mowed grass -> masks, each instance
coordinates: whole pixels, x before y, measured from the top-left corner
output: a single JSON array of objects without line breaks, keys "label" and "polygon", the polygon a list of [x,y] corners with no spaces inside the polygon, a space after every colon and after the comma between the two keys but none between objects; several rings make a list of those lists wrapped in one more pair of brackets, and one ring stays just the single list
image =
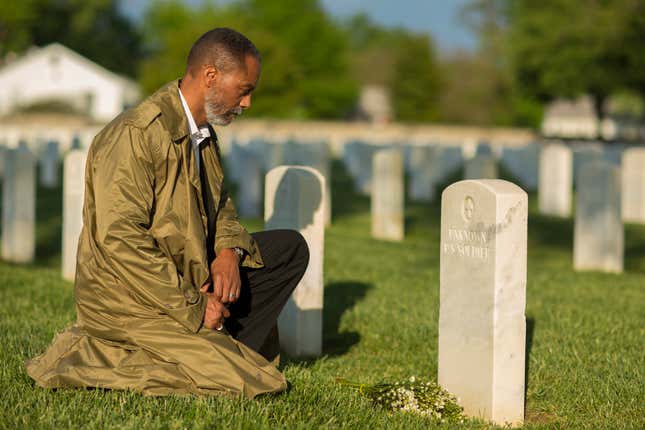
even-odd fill
[{"label": "mowed grass", "polygon": [[[405,413],[390,414],[334,381],[337,376],[365,382],[396,381],[413,376],[436,379],[439,296],[439,205],[406,204],[406,240],[399,244],[370,239],[369,198],[355,195],[343,170],[336,164],[334,170],[333,225],[325,235],[325,258],[324,356],[307,361],[285,358],[281,367],[292,385],[288,393],[251,400],[220,398],[175,397],[155,398],[132,393],[97,390],[45,390],[35,386],[25,372],[22,362],[44,351],[56,333],[75,320],[72,283],[60,280],[61,190],[38,190],[37,263],[25,266],[0,263],[0,428],[166,428],[224,428],[239,429],[272,428],[434,428],[432,421]],[[645,429],[645,227],[626,226],[626,274],[576,273],[572,270],[572,221],[539,216],[533,194],[530,201],[527,302],[527,355],[526,428]],[[491,424],[473,420],[461,425],[444,425],[439,428],[491,428]],[[251,232],[262,228],[262,221],[244,220]]]}]

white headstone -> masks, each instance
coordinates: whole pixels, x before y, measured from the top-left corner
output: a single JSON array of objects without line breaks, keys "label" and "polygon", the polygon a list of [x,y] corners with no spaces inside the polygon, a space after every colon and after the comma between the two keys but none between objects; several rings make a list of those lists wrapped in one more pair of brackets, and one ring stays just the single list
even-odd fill
[{"label": "white headstone", "polygon": [[467,415],[491,420],[500,425],[505,423],[518,424],[523,423],[525,374],[525,302],[527,263],[527,194],[516,185],[503,180],[465,180],[451,185],[442,193],[441,228],[439,344],[438,357],[438,380],[440,385],[458,397]]},{"label": "white headstone", "polygon": [[54,141],[49,141],[46,146],[40,164],[41,168],[40,183],[45,187],[50,188],[54,188],[58,186],[59,178],[59,153],[58,142]]},{"label": "white headstone", "polygon": [[523,190],[537,190],[539,173],[538,171],[540,147],[537,143],[531,143],[520,147],[504,147],[502,150],[502,163],[507,170],[516,178],[521,182]]},{"label": "white headstone", "polygon": [[576,197],[576,208],[574,234],[574,270],[594,270],[619,273],[623,271],[624,231],[621,216],[621,194],[620,169],[607,161],[599,160],[581,166],[579,173]]},{"label": "white headstone", "polygon": [[35,226],[36,162],[35,158],[26,147],[24,146],[14,150],[7,150],[5,154],[5,175],[3,183],[2,228],[3,235],[2,240],[2,258],[7,261],[22,263],[27,263],[33,261],[35,253]]},{"label": "white headstone", "polygon": [[322,352],[323,269],[324,244],[325,182],[324,177],[313,168],[297,166],[281,166],[271,170],[266,176],[265,189],[265,229],[291,229],[299,231],[305,239],[309,248],[310,259],[306,272],[279,316],[278,323],[281,345],[291,356],[319,356]]},{"label": "white headstone", "polygon": [[383,149],[383,147],[362,142],[352,142],[345,145],[344,150],[344,159],[349,172],[354,179],[355,187],[358,192],[366,195],[370,194],[372,187],[372,161],[375,151]]},{"label": "white headstone", "polygon": [[408,148],[408,153],[409,159],[408,164],[409,172],[408,195],[412,201],[431,202],[435,200],[435,187],[440,174],[438,167],[438,152],[437,148],[428,145],[426,146],[412,146]]},{"label": "white headstone", "polygon": [[64,279],[72,281],[75,279],[76,265],[76,258],[78,242],[83,225],[83,215],[85,166],[87,154],[84,150],[72,150],[66,156],[64,161],[63,184],[63,220],[62,243],[62,274]]},{"label": "white headstone", "polygon": [[285,143],[283,147],[283,161],[285,165],[298,165],[312,167],[322,174],[325,179],[326,187],[326,199],[325,206],[326,210],[325,217],[325,222],[327,226],[331,224],[331,159],[329,147],[325,142],[316,142],[302,143],[291,140]]},{"label": "white headstone", "polygon": [[572,152],[568,147],[562,144],[549,144],[542,148],[540,156],[538,193],[538,203],[540,213],[554,216],[567,217],[571,216],[572,183]]},{"label": "white headstone", "polygon": [[403,240],[404,236],[404,197],[403,158],[401,152],[397,149],[385,149],[376,152],[373,158],[373,171],[371,201],[371,211],[372,237],[379,239],[398,241]]},{"label": "white headstone", "polygon": [[467,160],[466,159],[464,171],[464,179],[496,179],[498,176],[498,172],[496,160],[492,155],[479,154],[472,158]]},{"label": "white headstone", "polygon": [[631,148],[624,151],[622,159],[622,216],[624,221],[630,223],[638,223],[645,224],[645,148]]},{"label": "white headstone", "polygon": [[261,216],[262,182],[262,168],[261,163],[251,151],[242,148],[238,152],[237,160],[240,173],[238,177],[238,184],[237,207],[240,217],[257,217]]}]

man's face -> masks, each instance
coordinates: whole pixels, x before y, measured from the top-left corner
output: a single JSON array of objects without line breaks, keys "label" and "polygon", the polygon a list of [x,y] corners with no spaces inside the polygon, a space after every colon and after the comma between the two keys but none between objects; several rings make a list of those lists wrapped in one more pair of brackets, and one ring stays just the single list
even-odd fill
[{"label": "man's face", "polygon": [[207,92],[205,96],[205,109],[207,120],[213,126],[217,125],[222,126],[227,125],[251,105],[251,95],[257,84],[260,72],[260,65],[257,59],[252,56],[247,56],[245,60],[245,67],[240,67],[227,73],[220,72],[214,85]]}]

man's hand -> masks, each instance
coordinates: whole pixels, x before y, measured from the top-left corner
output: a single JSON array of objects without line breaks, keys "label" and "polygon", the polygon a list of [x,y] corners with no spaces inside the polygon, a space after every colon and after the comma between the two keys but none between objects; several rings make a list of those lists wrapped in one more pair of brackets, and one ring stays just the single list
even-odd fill
[{"label": "man's hand", "polygon": [[210,283],[207,283],[201,287],[200,291],[207,294],[207,304],[204,319],[204,326],[212,330],[221,330],[224,324],[225,318],[229,318],[230,313],[226,307],[218,300],[215,297],[213,293],[209,293]]},{"label": "man's hand", "polygon": [[239,269],[239,259],[236,253],[233,249],[222,249],[210,266],[211,276],[213,287],[213,295],[220,303],[225,304],[234,303],[239,298],[241,285]]}]

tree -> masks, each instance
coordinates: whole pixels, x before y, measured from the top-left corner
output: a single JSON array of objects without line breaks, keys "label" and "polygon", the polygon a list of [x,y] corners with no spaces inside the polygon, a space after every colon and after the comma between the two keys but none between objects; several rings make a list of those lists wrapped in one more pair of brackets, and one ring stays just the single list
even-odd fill
[{"label": "tree", "polygon": [[432,121],[438,118],[438,101],[441,82],[439,68],[436,61],[431,38],[427,35],[414,33],[401,29],[387,29],[372,23],[366,15],[355,15],[346,25],[347,38],[350,42],[352,65],[351,69],[355,80],[363,85],[381,85],[390,90],[395,119],[402,121]]},{"label": "tree", "polygon": [[256,44],[262,56],[262,71],[259,85],[254,97],[252,109],[247,113],[251,116],[290,117],[295,118],[343,118],[353,106],[357,92],[355,83],[349,78],[346,43],[342,31],[331,22],[315,0],[283,0],[268,2],[256,0],[244,0],[220,6],[204,4],[195,9],[188,8],[182,1],[158,1],[150,8],[145,22],[146,46],[150,53],[141,66],[141,81],[146,91],[153,91],[167,81],[181,76],[185,67],[185,59],[192,43],[203,33],[217,26],[231,27],[243,33]]},{"label": "tree", "polygon": [[472,0],[460,12],[461,21],[478,36],[478,46],[476,51],[471,53],[464,52],[456,53],[446,57],[442,63],[446,80],[441,99],[442,118],[451,121],[470,123],[538,127],[541,121],[542,111],[541,103],[532,96],[522,91],[514,76],[509,53],[509,27],[506,0]]},{"label": "tree", "polygon": [[68,47],[111,70],[133,76],[137,67],[137,63],[140,53],[141,39],[136,27],[119,11],[116,0],[24,0],[20,1],[0,2],[0,54],[4,55],[10,52],[21,53],[33,45],[41,46],[54,42],[58,42]]},{"label": "tree", "polygon": [[617,91],[630,89],[645,93],[645,60],[642,53],[642,42],[645,38],[645,0],[590,0],[583,3],[566,0],[546,0],[539,2],[527,0],[506,0],[510,31],[510,45],[514,71],[522,88],[529,93],[545,101],[558,97],[573,97],[587,92],[593,97],[598,116],[602,118],[604,103],[608,96]]}]

